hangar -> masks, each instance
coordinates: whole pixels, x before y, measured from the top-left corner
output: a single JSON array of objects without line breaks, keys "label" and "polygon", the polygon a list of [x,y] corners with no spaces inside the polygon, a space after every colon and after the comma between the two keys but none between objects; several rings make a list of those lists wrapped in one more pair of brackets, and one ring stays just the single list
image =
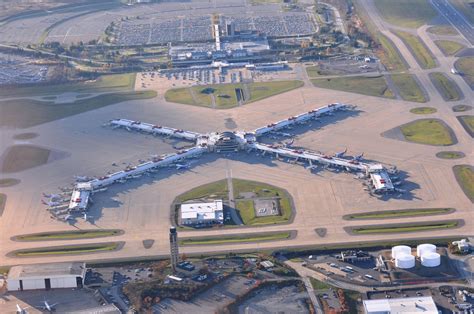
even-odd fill
[{"label": "hangar", "polygon": [[9,291],[17,291],[41,289],[66,288],[73,288],[82,287],[86,271],[86,267],[85,263],[79,262],[74,262],[72,263],[66,262],[64,263],[57,263],[39,264],[14,266],[10,270],[7,279],[7,286]]},{"label": "hangar", "polygon": [[437,314],[438,310],[434,301],[431,296],[429,297],[418,297],[406,298],[390,299],[368,300],[363,301],[365,313],[370,314],[378,314],[401,313],[415,313],[422,312],[426,314]]}]

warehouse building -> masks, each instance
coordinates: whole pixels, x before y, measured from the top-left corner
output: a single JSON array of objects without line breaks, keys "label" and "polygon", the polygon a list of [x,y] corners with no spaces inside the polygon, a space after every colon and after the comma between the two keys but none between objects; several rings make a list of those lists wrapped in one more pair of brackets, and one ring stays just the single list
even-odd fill
[{"label": "warehouse building", "polygon": [[15,266],[10,269],[7,279],[7,286],[9,291],[17,291],[41,289],[68,288],[78,288],[82,287],[86,271],[85,263],[79,262],[74,262],[72,263],[67,262],[63,263],[58,263],[40,264]]},{"label": "warehouse building", "polygon": [[411,298],[385,299],[368,300],[364,300],[363,302],[365,313],[370,314],[379,314],[402,313],[415,313],[434,314],[438,314],[438,310],[434,302],[432,297],[413,297]]},{"label": "warehouse building", "polygon": [[214,200],[213,202],[203,203],[189,203],[181,204],[180,211],[181,209],[181,225],[194,225],[217,224],[223,224],[223,204],[222,200]]}]

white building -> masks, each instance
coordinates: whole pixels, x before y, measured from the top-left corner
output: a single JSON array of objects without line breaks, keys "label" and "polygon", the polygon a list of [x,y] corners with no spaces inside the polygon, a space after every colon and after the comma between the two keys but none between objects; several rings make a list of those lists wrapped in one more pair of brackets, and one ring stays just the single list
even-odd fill
[{"label": "white building", "polygon": [[365,313],[370,314],[386,314],[411,313],[438,314],[438,310],[434,302],[432,297],[413,297],[411,298],[385,299],[369,300],[364,300],[363,302]]},{"label": "white building", "polygon": [[40,289],[67,288],[76,288],[82,286],[86,271],[85,263],[80,262],[64,263],[58,263],[40,264],[13,266],[9,271],[7,279],[7,287],[9,291],[18,291]]},{"label": "white building", "polygon": [[223,204],[222,200],[214,200],[213,202],[203,203],[189,203],[181,204],[180,210],[181,212],[181,224],[184,225],[212,224],[223,224]]}]

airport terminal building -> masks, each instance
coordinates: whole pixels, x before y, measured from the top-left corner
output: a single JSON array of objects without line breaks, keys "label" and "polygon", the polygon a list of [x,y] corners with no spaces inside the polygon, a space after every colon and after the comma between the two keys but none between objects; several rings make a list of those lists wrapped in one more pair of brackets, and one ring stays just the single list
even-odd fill
[{"label": "airport terminal building", "polygon": [[18,291],[29,290],[63,288],[75,288],[82,287],[86,271],[86,267],[85,263],[79,262],[67,262],[63,263],[56,263],[40,264],[13,266],[8,273],[7,282],[8,291]]}]

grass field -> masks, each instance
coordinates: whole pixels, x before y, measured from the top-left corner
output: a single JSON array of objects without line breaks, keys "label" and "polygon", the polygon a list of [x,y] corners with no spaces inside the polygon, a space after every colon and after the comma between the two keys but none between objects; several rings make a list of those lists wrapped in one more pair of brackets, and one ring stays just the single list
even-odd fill
[{"label": "grass field", "polygon": [[436,62],[433,56],[430,51],[419,37],[406,32],[400,31],[395,31],[395,34],[403,40],[403,41],[408,47],[421,67],[424,69],[428,69],[436,67]]},{"label": "grass field", "polygon": [[462,49],[466,47],[465,46],[456,42],[447,40],[436,40],[435,43],[446,56],[450,56],[454,55]]},{"label": "grass field", "polygon": [[405,223],[385,225],[378,225],[359,227],[350,227],[351,233],[356,234],[374,234],[397,233],[414,232],[435,230],[442,229],[446,229],[458,227],[462,222],[458,220],[453,221],[447,221],[425,222],[421,222]]},{"label": "grass field", "polygon": [[345,219],[352,220],[376,219],[399,218],[434,215],[451,213],[455,210],[451,208],[424,208],[420,209],[411,209],[395,210],[372,212],[360,213],[344,216]]},{"label": "grass field", "polygon": [[451,145],[456,142],[453,134],[451,130],[441,120],[435,119],[421,119],[406,124],[400,127],[403,134],[406,140],[412,142],[423,144],[433,145],[440,146],[447,145]]},{"label": "grass field", "polygon": [[[232,180],[235,202],[236,200],[236,207],[245,225],[260,225],[284,223],[289,221],[292,213],[291,196],[284,190],[274,186],[264,183],[233,178]],[[219,199],[228,200],[228,196],[229,190],[226,179],[197,187],[180,195],[176,198],[174,203],[177,204],[193,200],[200,200]],[[255,214],[253,199],[245,198],[241,195],[245,193],[252,193],[254,198],[278,198],[279,200],[281,215],[262,217],[256,217]]]},{"label": "grass field", "polygon": [[443,159],[459,159],[465,157],[465,154],[461,152],[455,151],[441,151],[443,152],[438,152],[436,155],[436,157]]},{"label": "grass field", "polygon": [[43,95],[55,95],[67,92],[82,93],[87,93],[110,92],[116,91],[118,92],[131,91],[134,89],[136,73],[128,73],[126,74],[122,74],[104,75],[93,81],[78,82],[74,82],[62,84],[46,85],[34,86],[18,87],[14,88],[10,87],[0,87],[0,97],[17,97],[20,95],[23,97]]},{"label": "grass field", "polygon": [[45,164],[46,164],[50,155],[50,150],[35,146],[31,145],[14,145],[8,149],[1,166],[1,171],[5,173],[12,173],[21,171]]},{"label": "grass field", "polygon": [[254,233],[242,235],[229,236],[209,237],[203,237],[185,238],[179,240],[180,245],[205,245],[218,244],[241,243],[257,242],[266,241],[273,241],[289,239],[291,236],[291,232],[287,231],[286,232],[260,233]]},{"label": "grass field", "polygon": [[375,5],[383,18],[388,22],[394,25],[410,28],[417,28],[433,19],[437,14],[435,10],[431,5],[428,0],[375,0]]},{"label": "grass field", "polygon": [[392,41],[382,34],[377,32],[376,37],[382,48],[385,52],[385,54],[380,55],[382,63],[386,66],[388,70],[397,71],[402,71],[407,69],[406,65],[403,58],[399,52],[395,47]]},{"label": "grass field", "polygon": [[455,63],[455,68],[459,71],[463,78],[468,84],[471,88],[472,89],[474,89],[474,57],[460,57]]},{"label": "grass field", "polygon": [[107,243],[89,244],[77,245],[73,245],[52,247],[40,248],[28,249],[24,249],[11,252],[7,255],[12,255],[16,257],[25,257],[46,256],[69,255],[79,254],[86,253],[98,253],[108,251],[114,251],[119,249],[123,246],[123,242],[109,242]]},{"label": "grass field", "polygon": [[453,112],[463,112],[467,111],[472,110],[472,106],[461,104],[460,105],[456,105],[452,107]]},{"label": "grass field", "polygon": [[12,240],[17,241],[40,241],[61,240],[65,240],[86,239],[102,237],[114,236],[119,235],[124,233],[120,230],[78,230],[76,231],[48,232],[42,233],[22,235],[13,237]]},{"label": "grass field", "polygon": [[[234,107],[238,105],[235,89],[240,88],[244,90],[244,94],[248,94],[248,99],[243,103],[249,103],[280,94],[303,86],[303,81],[284,81],[260,82],[245,84],[224,84],[206,85],[172,89],[168,90],[165,94],[165,100],[171,102],[210,107],[215,103],[215,108],[225,109]],[[212,93],[207,94],[202,92],[207,89],[213,89]]]},{"label": "grass field", "polygon": [[455,28],[449,25],[435,25],[437,26],[432,26],[427,29],[427,31],[433,34],[440,35],[457,35],[459,34]]},{"label": "grass field", "polygon": [[461,98],[460,94],[458,90],[459,90],[455,82],[451,81],[444,73],[438,72],[433,72],[428,75],[433,83],[442,96],[446,101],[456,101]]},{"label": "grass field", "polygon": [[143,91],[139,92],[130,92],[103,94],[91,98],[78,100],[72,103],[62,104],[55,104],[52,102],[46,102],[27,99],[23,99],[0,101],[0,127],[26,128],[42,124],[85,112],[121,102],[126,101],[145,99],[156,97],[156,91]]},{"label": "grass field", "polygon": [[474,203],[474,167],[470,165],[457,165],[453,167],[453,171],[455,175],[457,181],[460,186],[467,197]]},{"label": "grass field", "polygon": [[0,179],[0,187],[8,187],[16,185],[20,183],[20,180],[18,179],[10,178],[6,178],[4,179]]},{"label": "grass field", "polygon": [[312,286],[314,290],[326,290],[331,288],[331,286],[326,283],[315,279],[316,278],[310,277],[310,281]]},{"label": "grass field", "polygon": [[411,113],[418,114],[432,114],[437,112],[437,109],[432,107],[418,107],[410,110]]},{"label": "grass field", "polygon": [[371,96],[375,96],[389,98],[394,98],[394,94],[388,87],[384,77],[382,76],[373,77],[355,76],[349,77],[339,77],[328,79],[312,79],[311,81],[314,86],[318,87],[331,89],[350,92],[362,94]]},{"label": "grass field", "polygon": [[313,78],[329,75],[342,75],[346,72],[338,70],[332,70],[322,69],[317,65],[315,66],[310,66],[306,67],[306,70],[308,77]]},{"label": "grass field", "polygon": [[457,116],[457,118],[460,122],[463,127],[466,131],[471,137],[474,137],[474,116],[472,115],[460,115],[462,116]]},{"label": "grass field", "polygon": [[391,77],[394,83],[397,87],[399,91],[400,95],[404,100],[423,103],[427,101],[420,87],[416,81],[411,74],[392,74]]},{"label": "grass field", "polygon": [[2,215],[5,208],[7,199],[7,195],[3,193],[0,193],[0,216]]}]

